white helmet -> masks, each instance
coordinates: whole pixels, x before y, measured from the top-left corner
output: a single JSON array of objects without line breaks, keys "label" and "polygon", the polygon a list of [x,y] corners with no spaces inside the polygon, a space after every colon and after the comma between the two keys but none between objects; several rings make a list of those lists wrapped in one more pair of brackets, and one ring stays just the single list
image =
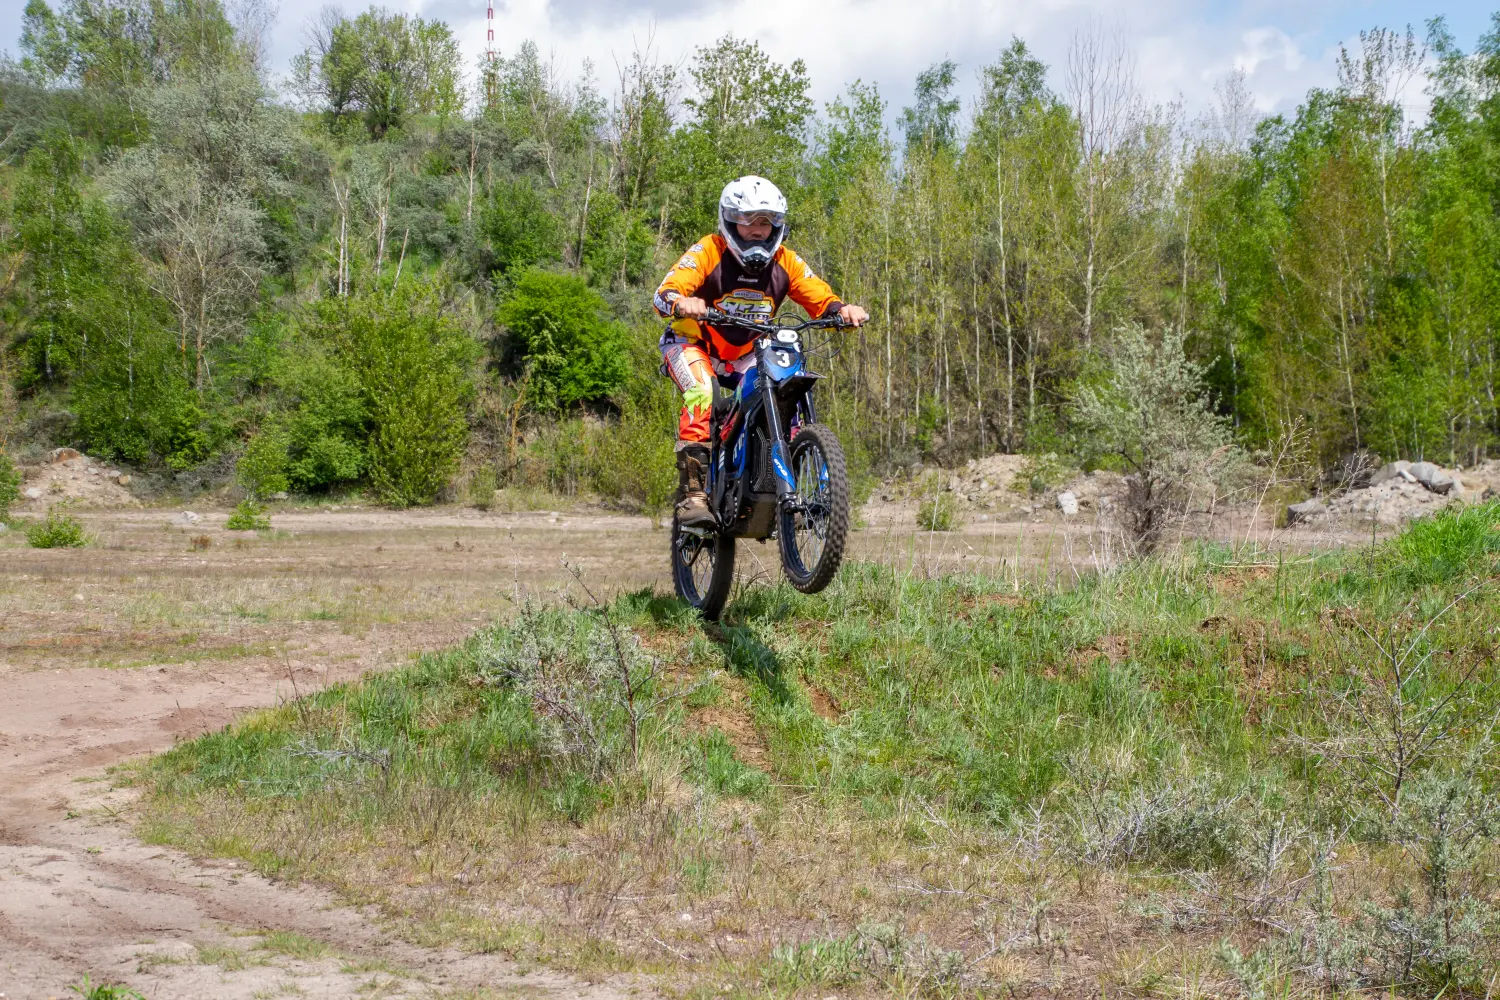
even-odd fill
[{"label": "white helmet", "polygon": [[[746,272],[754,274],[761,272],[771,263],[785,236],[787,204],[785,197],[771,181],[759,176],[748,175],[732,181],[723,188],[719,203],[719,229],[731,252]],[[772,225],[771,238],[759,242],[743,240],[740,236],[735,225],[750,223],[754,218],[769,218]]]}]

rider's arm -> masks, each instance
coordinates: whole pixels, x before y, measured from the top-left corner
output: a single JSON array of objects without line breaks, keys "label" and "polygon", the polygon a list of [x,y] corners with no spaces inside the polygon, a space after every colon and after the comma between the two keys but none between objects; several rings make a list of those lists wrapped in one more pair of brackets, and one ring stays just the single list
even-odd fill
[{"label": "rider's arm", "polygon": [[657,290],[652,303],[658,313],[665,317],[673,316],[673,304],[678,298],[692,297],[703,284],[708,274],[719,264],[718,244],[710,237],[706,237],[690,247],[667,274]]},{"label": "rider's arm", "polygon": [[815,274],[809,265],[796,253],[784,246],[778,250],[777,261],[785,270],[790,280],[788,295],[813,318],[823,318],[837,313],[845,306],[828,284]]}]

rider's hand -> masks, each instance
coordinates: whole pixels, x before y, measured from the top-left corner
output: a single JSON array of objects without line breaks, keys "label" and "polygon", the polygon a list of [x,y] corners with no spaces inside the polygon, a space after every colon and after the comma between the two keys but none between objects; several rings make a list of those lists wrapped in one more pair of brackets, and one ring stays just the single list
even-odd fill
[{"label": "rider's hand", "polygon": [[673,302],[674,314],[682,318],[695,319],[702,319],[708,311],[708,305],[703,299],[695,297],[680,297]]},{"label": "rider's hand", "polygon": [[869,319],[869,315],[865,309],[857,305],[844,305],[838,314],[842,322],[848,325],[858,327]]}]

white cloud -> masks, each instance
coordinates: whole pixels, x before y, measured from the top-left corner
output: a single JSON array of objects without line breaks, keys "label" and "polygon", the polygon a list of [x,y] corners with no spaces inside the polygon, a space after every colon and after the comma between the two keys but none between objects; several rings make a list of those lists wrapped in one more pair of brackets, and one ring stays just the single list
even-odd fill
[{"label": "white cloud", "polygon": [[[695,48],[728,33],[756,40],[777,60],[805,59],[818,101],[830,100],[855,78],[876,82],[895,112],[908,101],[916,73],[945,57],[959,62],[965,97],[974,96],[979,71],[1018,34],[1051,69],[1054,86],[1060,86],[1068,47],[1075,33],[1092,25],[1119,31],[1135,55],[1139,82],[1147,97],[1159,101],[1183,99],[1190,113],[1208,101],[1214,84],[1237,67],[1245,70],[1256,105],[1264,111],[1288,110],[1300,102],[1309,87],[1331,85],[1338,41],[1351,38],[1373,18],[1392,25],[1421,24],[1432,11],[1405,0],[1239,0],[1232,4],[1202,0],[791,0],[702,0],[691,6],[661,0],[497,0],[496,9],[497,49],[510,55],[529,37],[571,73],[590,60],[603,86],[613,81],[616,63],[653,35],[663,59],[684,62]],[[448,21],[463,47],[467,65],[477,66],[485,45],[485,0],[381,0],[387,6]],[[284,3],[272,36],[272,63],[283,68],[301,47],[303,22],[323,0]],[[19,33],[22,0],[0,0],[0,31],[14,53]],[[349,11],[364,7],[366,0],[342,0]]]}]

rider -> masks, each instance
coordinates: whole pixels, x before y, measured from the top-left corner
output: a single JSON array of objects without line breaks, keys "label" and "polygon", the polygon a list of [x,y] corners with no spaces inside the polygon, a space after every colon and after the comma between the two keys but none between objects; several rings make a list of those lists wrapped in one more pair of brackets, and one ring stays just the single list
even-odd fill
[{"label": "rider", "polygon": [[714,376],[735,381],[754,364],[754,333],[733,328],[722,330],[702,321],[710,308],[759,322],[769,322],[788,295],[814,319],[837,315],[847,324],[858,326],[869,318],[864,308],[843,303],[800,257],[785,245],[787,200],[771,181],[751,174],[729,182],[719,198],[719,230],[694,243],[667,274],[653,298],[658,313],[674,318],[659,342],[667,371],[683,395],[677,447],[679,482],[677,509],[679,524],[712,528],[714,521],[706,497],[710,413]]}]

